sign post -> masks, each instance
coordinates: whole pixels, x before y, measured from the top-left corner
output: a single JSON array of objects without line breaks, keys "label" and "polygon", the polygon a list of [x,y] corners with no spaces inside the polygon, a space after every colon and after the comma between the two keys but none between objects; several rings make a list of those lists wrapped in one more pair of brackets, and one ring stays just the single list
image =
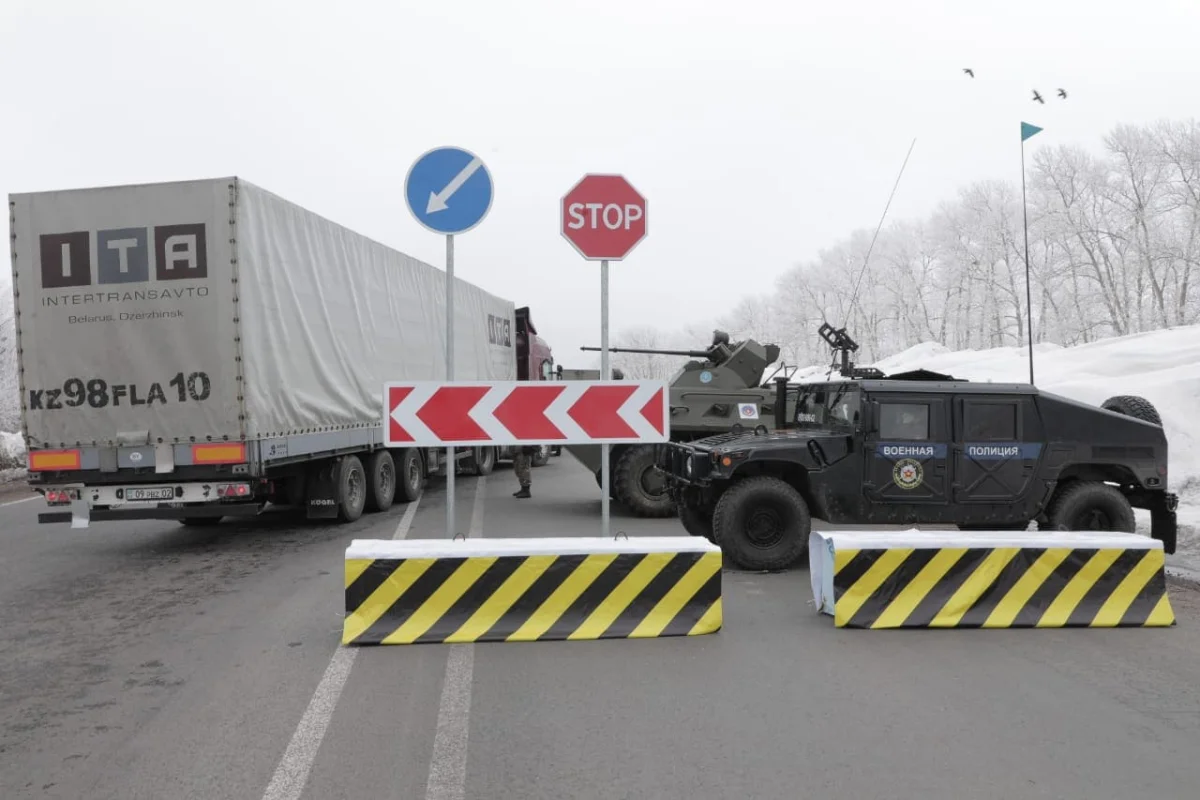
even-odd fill
[{"label": "sign post", "polygon": [[[587,174],[563,196],[560,205],[560,232],[586,260],[600,261],[601,305],[601,380],[611,381],[609,349],[609,261],[622,261],[647,234],[647,200],[622,175],[606,174]],[[602,536],[608,536],[610,525],[610,444],[606,442],[602,445],[601,468],[602,519]]]},{"label": "sign post", "polygon": [[[408,208],[419,224],[435,233],[444,234],[446,238],[446,381],[454,380],[454,323],[455,319],[454,292],[454,235],[469,231],[478,225],[489,212],[494,197],[494,187],[490,173],[480,158],[470,151],[456,147],[439,147],[425,152],[411,166],[405,180],[405,196]],[[447,447],[447,502],[446,523],[448,539],[455,536],[455,481],[457,465],[454,447]]]}]

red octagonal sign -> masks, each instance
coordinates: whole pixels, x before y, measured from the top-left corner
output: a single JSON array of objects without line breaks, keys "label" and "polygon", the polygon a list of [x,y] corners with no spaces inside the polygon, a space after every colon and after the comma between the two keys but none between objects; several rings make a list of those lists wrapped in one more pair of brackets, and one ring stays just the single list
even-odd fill
[{"label": "red octagonal sign", "polygon": [[560,209],[561,233],[586,260],[622,260],[647,235],[646,199],[621,175],[588,174],[563,196]]}]

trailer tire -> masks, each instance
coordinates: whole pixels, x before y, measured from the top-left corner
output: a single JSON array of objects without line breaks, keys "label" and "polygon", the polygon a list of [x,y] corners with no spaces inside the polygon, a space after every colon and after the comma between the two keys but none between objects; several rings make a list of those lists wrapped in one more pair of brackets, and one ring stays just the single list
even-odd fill
[{"label": "trailer tire", "polygon": [[468,458],[469,466],[469,470],[474,474],[478,476],[483,476],[491,474],[494,470],[496,459],[496,448],[489,446],[472,448],[471,454]]},{"label": "trailer tire", "polygon": [[414,448],[408,448],[400,451],[399,466],[397,470],[397,484],[396,493],[398,497],[406,503],[413,502],[421,495],[424,481],[424,463],[418,450]]},{"label": "trailer tire", "polygon": [[369,512],[384,512],[392,506],[396,492],[396,485],[397,481],[395,463],[389,451],[383,449],[372,453],[368,461],[368,471],[370,478],[367,487],[366,507]]},{"label": "trailer tire", "polygon": [[184,517],[180,519],[180,523],[184,526],[191,527],[213,527],[220,523],[223,517],[217,516],[212,516],[208,517]]},{"label": "trailer tire", "polygon": [[342,522],[355,522],[363,515],[368,491],[367,477],[361,461],[356,455],[348,455],[343,457],[338,473],[337,499],[338,517]]},{"label": "trailer tire", "polygon": [[538,446],[536,453],[531,459],[531,467],[540,467],[544,466],[549,462],[550,456],[550,447],[546,445]]}]

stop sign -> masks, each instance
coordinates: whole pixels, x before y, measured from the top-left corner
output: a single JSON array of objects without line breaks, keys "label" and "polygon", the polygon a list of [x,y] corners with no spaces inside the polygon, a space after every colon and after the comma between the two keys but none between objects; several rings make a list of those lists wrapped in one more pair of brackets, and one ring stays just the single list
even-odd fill
[{"label": "stop sign", "polygon": [[588,174],[563,196],[560,211],[561,233],[586,260],[621,260],[647,235],[646,199],[621,175]]}]

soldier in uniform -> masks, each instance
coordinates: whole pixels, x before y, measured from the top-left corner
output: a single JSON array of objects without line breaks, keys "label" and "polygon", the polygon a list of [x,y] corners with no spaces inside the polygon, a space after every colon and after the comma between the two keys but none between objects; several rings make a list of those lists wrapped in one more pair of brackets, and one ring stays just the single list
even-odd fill
[{"label": "soldier in uniform", "polygon": [[514,457],[514,471],[521,487],[513,496],[517,498],[530,498],[531,472],[531,461],[537,450],[537,446],[522,446]]}]

